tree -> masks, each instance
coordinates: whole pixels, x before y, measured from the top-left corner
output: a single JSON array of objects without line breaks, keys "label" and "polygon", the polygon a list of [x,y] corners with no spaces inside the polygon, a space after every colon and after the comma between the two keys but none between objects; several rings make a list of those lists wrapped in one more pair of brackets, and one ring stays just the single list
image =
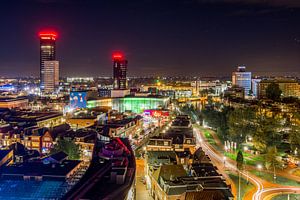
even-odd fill
[{"label": "tree", "polygon": [[78,160],[80,157],[80,153],[79,146],[71,139],[62,139],[60,138],[51,150],[51,154],[56,153],[62,151],[67,154],[68,154],[68,158],[71,160]]},{"label": "tree", "polygon": [[244,161],[243,154],[241,150],[239,150],[237,154],[236,160],[237,164],[237,168],[240,170],[243,169],[243,165]]},{"label": "tree", "polygon": [[276,116],[269,117],[265,114],[259,114],[258,118],[257,116],[257,121],[256,132],[254,132],[253,137],[253,141],[255,148],[261,151],[261,152],[265,152],[267,151],[267,147],[274,146],[278,146],[281,142],[283,133],[278,130],[280,130],[282,125],[281,124],[279,116],[274,115]]},{"label": "tree", "polygon": [[282,92],[280,89],[278,84],[276,83],[272,83],[268,85],[266,89],[266,96],[267,98],[272,100],[274,101],[278,101],[280,99]]},{"label": "tree", "polygon": [[265,166],[267,170],[273,170],[273,172],[274,182],[276,179],[276,168],[280,168],[282,166],[282,162],[277,159],[277,155],[278,155],[276,146],[272,146],[267,148],[267,152],[265,156]]},{"label": "tree", "polygon": [[245,137],[249,135],[253,135],[256,131],[255,122],[254,124],[255,116],[255,112],[250,108],[238,108],[236,109],[235,109],[229,113],[228,123],[229,131],[230,138],[235,141],[239,144],[241,144],[245,141]]},{"label": "tree", "polygon": [[253,96],[253,91],[251,90],[250,89],[248,95],[251,96]]},{"label": "tree", "polygon": [[[300,114],[295,112],[291,120],[289,127],[290,127],[289,134],[289,139],[291,148],[293,151],[297,149],[300,149],[300,127],[298,123],[299,120],[300,122]],[[296,155],[299,156],[299,155],[300,154]]]},{"label": "tree", "polygon": [[205,121],[211,127],[215,130],[217,130],[217,133],[220,138],[223,138],[223,140],[227,140],[228,138],[228,118],[230,111],[231,113],[231,108],[226,106],[225,107],[221,106],[216,107],[214,106],[207,106],[206,108],[202,110],[200,114]]}]

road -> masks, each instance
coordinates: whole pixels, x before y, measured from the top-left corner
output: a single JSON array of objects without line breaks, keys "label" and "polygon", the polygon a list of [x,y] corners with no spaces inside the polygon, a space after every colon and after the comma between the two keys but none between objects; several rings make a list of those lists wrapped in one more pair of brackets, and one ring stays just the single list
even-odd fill
[{"label": "road", "polygon": [[266,188],[262,194],[261,198],[265,200],[272,200],[273,197],[277,195],[286,194],[300,194],[300,188],[297,189],[293,188],[267,188],[267,190]]},{"label": "road", "polygon": [[[244,199],[249,200],[261,200],[268,199],[272,194],[273,196],[283,193],[281,192],[288,193],[300,193],[300,187],[286,186],[271,183],[261,179],[250,173],[246,173],[243,171],[239,171],[236,167],[235,161],[228,159],[227,159],[225,165],[226,163],[226,169],[229,169],[231,172],[236,173],[241,173],[241,174],[244,178],[248,178],[251,183],[255,186],[255,190],[251,191],[246,195]],[[196,138],[197,142],[197,145],[201,146],[206,153],[213,161],[219,169],[222,169],[222,165],[219,164],[224,162],[223,156],[224,157],[222,153],[213,148],[206,140],[201,132],[198,128],[194,128]],[[235,188],[234,187],[233,191],[234,194],[238,194],[234,192]]]},{"label": "road", "polygon": [[[139,159],[136,158],[136,199],[139,200],[153,200],[153,199],[150,194],[150,192],[151,191],[147,190],[146,185],[144,180],[145,178],[145,161],[143,158]],[[141,142],[140,140],[139,146],[137,146],[135,150],[136,152],[141,151],[143,151],[143,147],[147,144],[150,138],[151,137],[159,134],[166,126],[170,122],[166,122],[163,126],[154,130],[152,130],[152,133],[145,134],[145,136]]]}]

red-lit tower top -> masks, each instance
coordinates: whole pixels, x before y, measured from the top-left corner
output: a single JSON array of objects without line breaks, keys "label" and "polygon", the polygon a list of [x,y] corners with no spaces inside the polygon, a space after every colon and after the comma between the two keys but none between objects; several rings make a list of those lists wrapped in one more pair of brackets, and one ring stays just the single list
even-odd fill
[{"label": "red-lit tower top", "polygon": [[42,31],[38,33],[40,34],[39,35],[40,39],[45,40],[56,40],[57,37],[57,33],[54,31]]},{"label": "red-lit tower top", "polygon": [[122,60],[124,57],[122,53],[120,52],[114,52],[112,56],[113,60]]},{"label": "red-lit tower top", "polygon": [[55,31],[43,30],[38,33],[38,35],[40,39],[40,86],[42,91],[44,91],[46,83],[45,82],[45,76],[46,72],[45,65],[45,61],[52,61],[56,60],[56,42],[57,34]]}]

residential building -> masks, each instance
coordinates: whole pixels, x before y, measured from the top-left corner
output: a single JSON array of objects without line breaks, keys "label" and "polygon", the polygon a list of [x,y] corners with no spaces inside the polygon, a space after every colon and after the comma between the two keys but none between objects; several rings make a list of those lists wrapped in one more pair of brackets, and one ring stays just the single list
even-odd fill
[{"label": "residential building", "polygon": [[258,97],[261,98],[265,98],[266,96],[266,90],[268,86],[272,83],[274,83],[278,84],[280,89],[282,92],[282,96],[285,97],[293,96],[294,97],[300,98],[300,84],[297,80],[291,79],[269,79],[265,80],[262,80],[259,84]]}]

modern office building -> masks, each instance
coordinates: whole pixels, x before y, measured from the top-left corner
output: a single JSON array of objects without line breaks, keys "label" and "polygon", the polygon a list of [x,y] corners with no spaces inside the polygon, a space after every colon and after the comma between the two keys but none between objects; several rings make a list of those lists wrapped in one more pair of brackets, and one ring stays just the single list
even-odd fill
[{"label": "modern office building", "polygon": [[54,61],[56,58],[56,43],[55,45],[57,34],[54,32],[44,31],[46,32],[41,32],[39,33],[40,41],[40,87],[43,92],[45,88],[45,79],[44,81],[45,75],[45,61]]},{"label": "modern office building", "polygon": [[247,72],[245,66],[238,66],[236,71],[232,73],[232,84],[239,87],[243,87],[245,92],[245,96],[247,96],[249,95],[249,91],[251,91],[251,72]]},{"label": "modern office building", "polygon": [[258,94],[259,84],[261,80],[262,79],[257,78],[253,78],[251,82],[252,82],[252,87],[251,85],[252,89],[252,93],[255,98],[258,98]]},{"label": "modern office building", "polygon": [[123,54],[119,53],[114,53],[113,56],[113,71],[114,85],[114,89],[117,90],[126,90],[127,88],[127,80],[126,76],[127,72],[127,65],[128,61],[124,58]]},{"label": "modern office building", "polygon": [[55,91],[58,88],[59,84],[59,61],[44,61],[44,70],[42,76],[44,78],[42,78],[44,82],[43,83],[43,87],[44,85],[43,91],[46,92],[50,93]]}]

